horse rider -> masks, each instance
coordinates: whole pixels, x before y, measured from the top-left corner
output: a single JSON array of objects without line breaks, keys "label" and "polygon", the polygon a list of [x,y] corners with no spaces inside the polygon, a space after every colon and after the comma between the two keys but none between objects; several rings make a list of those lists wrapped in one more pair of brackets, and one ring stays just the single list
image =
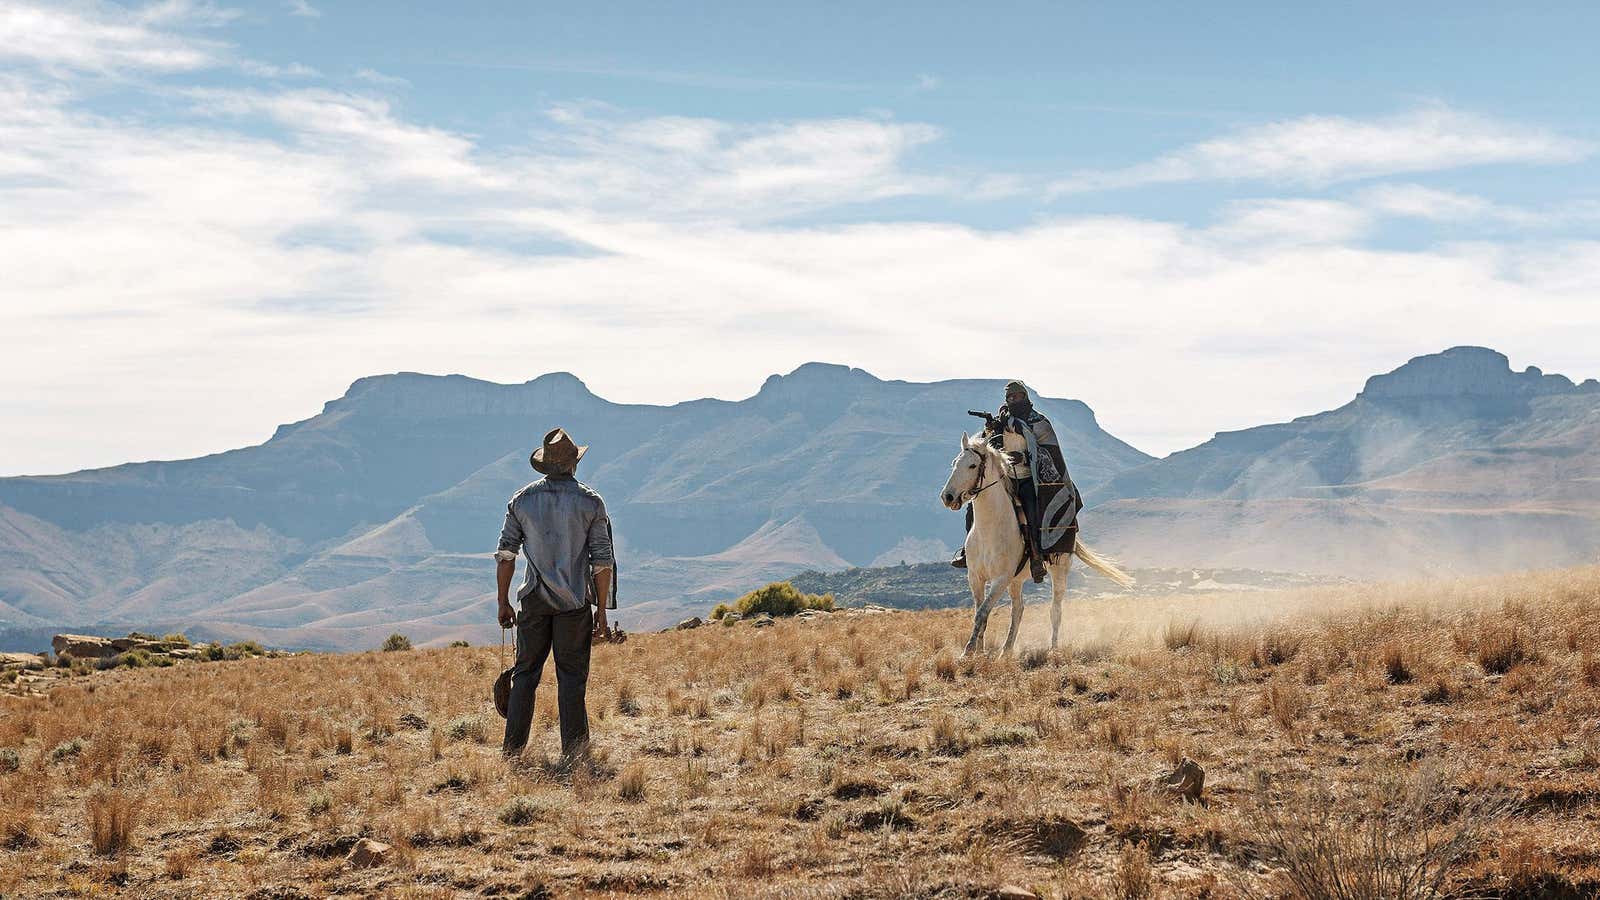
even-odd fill
[{"label": "horse rider", "polygon": [[[1026,522],[1025,533],[1031,575],[1036,584],[1041,582],[1047,573],[1039,545],[1039,514],[1036,482],[1061,482],[1067,470],[1059,441],[1048,418],[1033,408],[1028,387],[1018,379],[1005,385],[1005,402],[984,432],[998,444],[1006,432],[1023,436],[1037,452],[1019,451],[1010,454],[1015,492],[1021,504]],[[950,564],[958,568],[967,568],[964,544]],[[973,522],[973,512],[970,503],[966,510],[966,530],[970,533]]]}]

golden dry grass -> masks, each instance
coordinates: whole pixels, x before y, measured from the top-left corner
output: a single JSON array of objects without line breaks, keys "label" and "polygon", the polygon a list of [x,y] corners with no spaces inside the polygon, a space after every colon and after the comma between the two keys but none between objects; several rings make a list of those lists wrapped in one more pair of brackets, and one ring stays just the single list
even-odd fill
[{"label": "golden dry grass", "polygon": [[[1600,888],[1600,568],[1487,580],[1220,597],[1072,601],[1060,653],[1041,650],[1047,610],[1033,607],[1017,659],[958,659],[970,619],[965,611],[869,614],[649,635],[596,650],[589,697],[598,764],[567,774],[535,753],[513,763],[498,757],[499,722],[488,699],[497,650],[466,648],[253,660],[95,673],[39,696],[0,700],[0,748],[16,748],[21,765],[0,773],[0,894],[14,896],[564,896],[643,892],[714,896],[987,896],[1009,883],[1053,897],[1311,895],[1342,872],[1356,896],[1427,896],[1381,879],[1411,866],[1438,874],[1443,887],[1512,896],[1583,895]],[[1194,805],[1153,790],[1151,780],[1187,755],[1207,770],[1204,802]],[[359,835],[394,845],[385,865],[355,869],[343,859]],[[555,748],[553,671],[536,707],[534,747]],[[1365,893],[1354,873],[1377,873]]]}]

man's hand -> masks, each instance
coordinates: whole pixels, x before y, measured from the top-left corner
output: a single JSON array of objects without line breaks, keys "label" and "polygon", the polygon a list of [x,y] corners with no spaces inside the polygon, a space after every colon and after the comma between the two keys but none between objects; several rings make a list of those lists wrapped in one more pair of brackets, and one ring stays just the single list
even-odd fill
[{"label": "man's hand", "polygon": [[509,628],[513,626],[516,618],[514,609],[506,598],[498,598],[498,621],[501,628]]},{"label": "man's hand", "polygon": [[596,641],[609,640],[610,636],[605,606],[595,606],[592,637]]}]

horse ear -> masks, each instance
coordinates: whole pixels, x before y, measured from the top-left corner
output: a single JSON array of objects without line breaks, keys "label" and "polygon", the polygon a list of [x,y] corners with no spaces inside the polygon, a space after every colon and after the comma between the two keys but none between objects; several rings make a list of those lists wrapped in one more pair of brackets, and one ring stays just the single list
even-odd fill
[{"label": "horse ear", "polygon": [[960,442],[960,449],[964,451],[964,450],[968,449],[969,437],[967,432],[963,431]]}]

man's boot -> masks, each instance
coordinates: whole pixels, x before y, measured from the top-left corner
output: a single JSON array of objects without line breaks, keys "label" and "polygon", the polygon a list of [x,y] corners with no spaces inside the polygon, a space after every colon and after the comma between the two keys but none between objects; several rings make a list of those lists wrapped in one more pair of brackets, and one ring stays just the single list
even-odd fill
[{"label": "man's boot", "polygon": [[1034,583],[1042,583],[1047,573],[1046,567],[1043,561],[1036,552],[1030,555],[1030,561],[1031,573]]}]

